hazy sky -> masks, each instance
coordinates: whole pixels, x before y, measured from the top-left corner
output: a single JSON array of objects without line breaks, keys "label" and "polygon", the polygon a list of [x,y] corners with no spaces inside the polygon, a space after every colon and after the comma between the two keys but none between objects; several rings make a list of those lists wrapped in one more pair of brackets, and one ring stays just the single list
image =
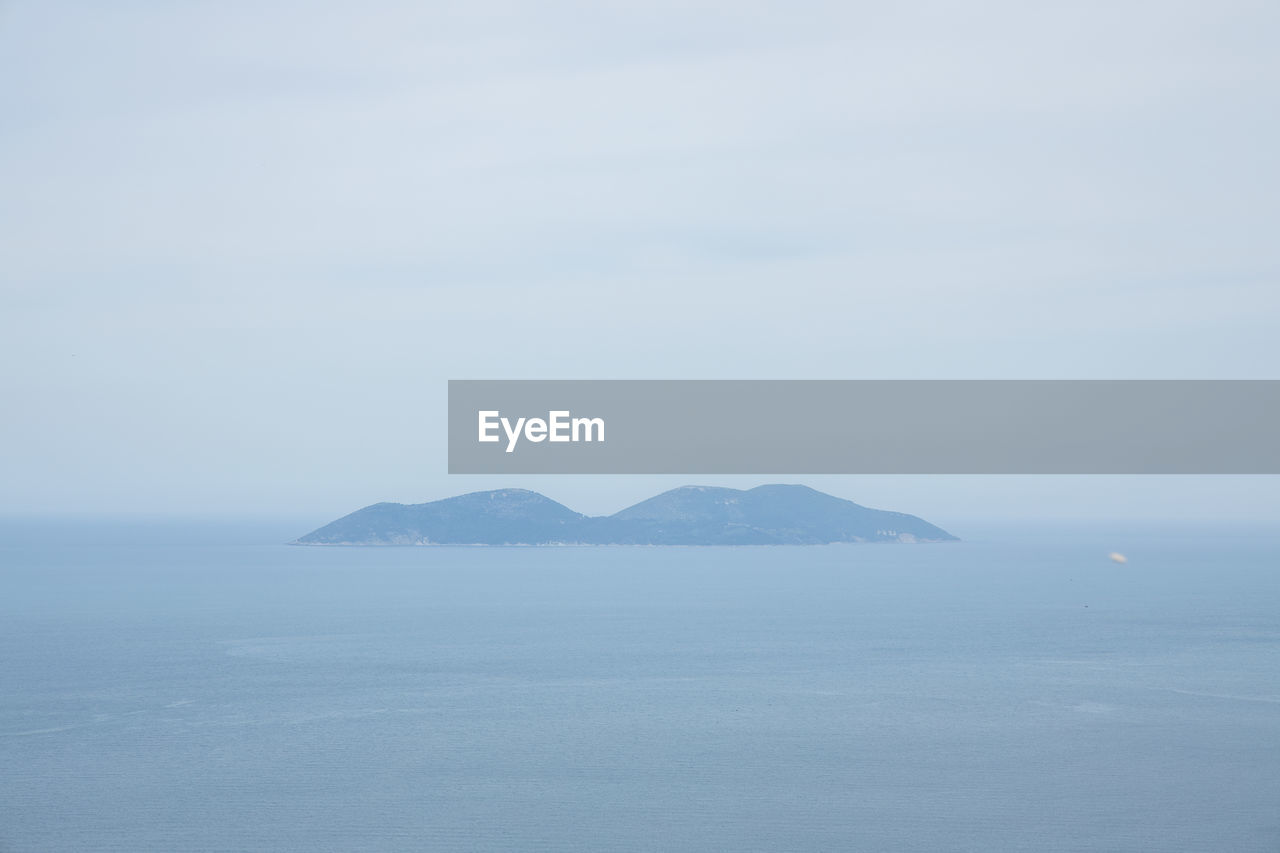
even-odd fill
[{"label": "hazy sky", "polygon": [[[501,484],[537,488],[586,512],[606,512],[687,478],[449,478],[445,473],[445,380],[458,378],[1277,378],[1280,355],[1280,49],[1280,5],[1266,2],[1054,3],[630,3],[0,2],[0,512],[271,512],[327,518],[378,500],[419,501]],[[803,480],[858,501],[946,519],[988,512],[1030,515],[1280,515],[1278,478],[830,478]],[[723,478],[735,486],[778,478]]]}]

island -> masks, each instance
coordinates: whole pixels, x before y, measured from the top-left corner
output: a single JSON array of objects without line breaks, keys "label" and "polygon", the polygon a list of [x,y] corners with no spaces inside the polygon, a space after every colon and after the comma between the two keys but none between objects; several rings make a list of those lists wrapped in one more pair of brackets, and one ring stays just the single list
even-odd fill
[{"label": "island", "polygon": [[720,487],[688,486],[673,489],[608,516],[586,516],[536,492],[517,488],[477,492],[422,504],[379,503],[360,509],[297,539],[292,544],[342,546],[467,545],[806,545],[867,542],[916,543],[954,541],[957,536],[910,514],[868,508],[801,485],[776,484],[741,490]]}]

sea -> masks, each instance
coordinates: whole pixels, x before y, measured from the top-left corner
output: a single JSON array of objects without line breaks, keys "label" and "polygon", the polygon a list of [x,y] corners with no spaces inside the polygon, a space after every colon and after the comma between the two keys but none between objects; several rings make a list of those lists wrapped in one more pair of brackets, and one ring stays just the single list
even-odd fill
[{"label": "sea", "polygon": [[937,544],[794,547],[301,547],[284,544],[309,528],[270,524],[16,520],[0,524],[0,851],[34,851],[809,851],[1280,852],[1280,529],[1274,526],[1064,523],[955,526],[963,541]]}]

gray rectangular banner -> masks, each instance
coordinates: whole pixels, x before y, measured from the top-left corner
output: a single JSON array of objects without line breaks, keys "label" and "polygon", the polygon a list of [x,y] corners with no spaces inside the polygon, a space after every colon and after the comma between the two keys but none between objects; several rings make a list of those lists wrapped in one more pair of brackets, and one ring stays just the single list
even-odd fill
[{"label": "gray rectangular banner", "polygon": [[453,380],[449,382],[449,473],[576,474],[1271,474],[1280,473],[1280,380]]}]

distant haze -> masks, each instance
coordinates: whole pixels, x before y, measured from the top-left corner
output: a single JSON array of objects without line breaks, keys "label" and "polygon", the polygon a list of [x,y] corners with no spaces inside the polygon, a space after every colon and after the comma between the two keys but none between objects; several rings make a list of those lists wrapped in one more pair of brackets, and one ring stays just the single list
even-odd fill
[{"label": "distant haze", "polygon": [[[532,488],[587,513],[606,514],[690,477],[447,477],[444,386],[448,378],[1276,378],[1280,359],[1280,165],[1279,6],[1266,3],[537,3],[51,3],[11,0],[0,8],[0,514],[111,513],[314,515],[316,524],[376,501],[421,502],[482,488]],[[945,527],[977,516],[1280,519],[1277,478],[792,477],[843,498],[921,515]],[[711,481],[738,489],[781,479],[774,475]]]}]

